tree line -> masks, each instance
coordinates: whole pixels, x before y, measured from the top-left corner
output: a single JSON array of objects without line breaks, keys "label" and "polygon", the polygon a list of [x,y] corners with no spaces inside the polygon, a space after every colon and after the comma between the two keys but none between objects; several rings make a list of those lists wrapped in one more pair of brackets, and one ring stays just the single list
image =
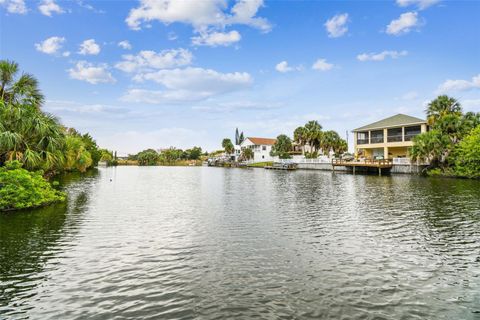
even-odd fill
[{"label": "tree line", "polygon": [[139,165],[143,166],[156,165],[171,165],[180,164],[179,162],[183,161],[192,160],[200,160],[201,156],[203,155],[201,147],[195,147],[185,150],[179,149],[172,147],[173,148],[166,149],[159,152],[153,149],[147,149],[133,155],[129,155],[127,159],[131,161],[136,161]]},{"label": "tree line", "polygon": [[428,172],[432,175],[438,175],[459,176],[473,178],[480,178],[480,113],[470,112],[463,112],[461,105],[456,99],[445,95],[441,95],[429,103],[426,112],[429,130],[413,138],[414,145],[410,151],[411,158],[415,161],[420,161],[429,163]]}]

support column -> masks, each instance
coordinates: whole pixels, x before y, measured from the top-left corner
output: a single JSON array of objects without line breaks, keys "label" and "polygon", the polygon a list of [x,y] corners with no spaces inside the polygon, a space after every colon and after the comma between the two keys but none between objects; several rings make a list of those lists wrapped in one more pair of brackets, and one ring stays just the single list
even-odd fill
[{"label": "support column", "polygon": [[402,142],[406,141],[405,140],[405,127],[402,127]]},{"label": "support column", "polygon": [[388,147],[385,146],[384,149],[384,159],[388,159]]},{"label": "support column", "polygon": [[353,173],[355,176],[356,167],[357,166],[353,166]]},{"label": "support column", "polygon": [[380,168],[379,166],[379,176],[381,176],[382,170],[381,166]]}]

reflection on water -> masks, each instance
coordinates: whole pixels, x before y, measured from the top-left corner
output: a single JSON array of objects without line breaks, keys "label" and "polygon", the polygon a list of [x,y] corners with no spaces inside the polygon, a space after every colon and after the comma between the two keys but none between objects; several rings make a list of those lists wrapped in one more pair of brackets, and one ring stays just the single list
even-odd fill
[{"label": "reflection on water", "polygon": [[0,216],[0,253],[1,289],[0,312],[5,318],[56,319],[252,319],[291,319],[478,319],[480,315],[480,181],[429,179],[410,176],[380,177],[305,171],[287,172],[210,168],[154,167],[103,168],[89,177],[63,177],[69,196],[68,203],[38,210]]}]

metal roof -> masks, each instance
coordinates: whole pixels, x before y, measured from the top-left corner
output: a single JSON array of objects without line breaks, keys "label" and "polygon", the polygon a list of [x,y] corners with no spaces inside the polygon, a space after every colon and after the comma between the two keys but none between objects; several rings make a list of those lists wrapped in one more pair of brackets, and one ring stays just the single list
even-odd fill
[{"label": "metal roof", "polygon": [[354,132],[358,131],[362,131],[376,129],[395,127],[407,125],[419,124],[426,123],[426,120],[418,118],[403,114],[398,114],[378,121],[358,128],[353,130]]}]

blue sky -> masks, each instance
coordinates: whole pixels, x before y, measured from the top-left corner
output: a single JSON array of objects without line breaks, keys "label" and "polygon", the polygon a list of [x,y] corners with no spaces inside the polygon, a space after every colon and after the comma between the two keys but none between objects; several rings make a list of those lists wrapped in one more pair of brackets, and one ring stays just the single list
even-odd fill
[{"label": "blue sky", "polygon": [[344,138],[347,131],[398,112],[423,117],[426,103],[443,92],[461,100],[465,110],[480,111],[480,1],[403,0],[381,1],[308,1],[214,0],[208,1],[164,0],[116,1],[0,0],[0,58],[16,60],[22,69],[37,76],[47,99],[44,109],[58,116],[64,124],[92,134],[100,145],[124,154],[136,152],[149,147],[157,149],[172,146],[184,148],[198,145],[208,150],[218,149],[223,137],[233,137],[236,126],[248,136],[275,137],[282,132],[291,136],[294,129],[309,120],[318,120],[326,130],[337,130]]}]

